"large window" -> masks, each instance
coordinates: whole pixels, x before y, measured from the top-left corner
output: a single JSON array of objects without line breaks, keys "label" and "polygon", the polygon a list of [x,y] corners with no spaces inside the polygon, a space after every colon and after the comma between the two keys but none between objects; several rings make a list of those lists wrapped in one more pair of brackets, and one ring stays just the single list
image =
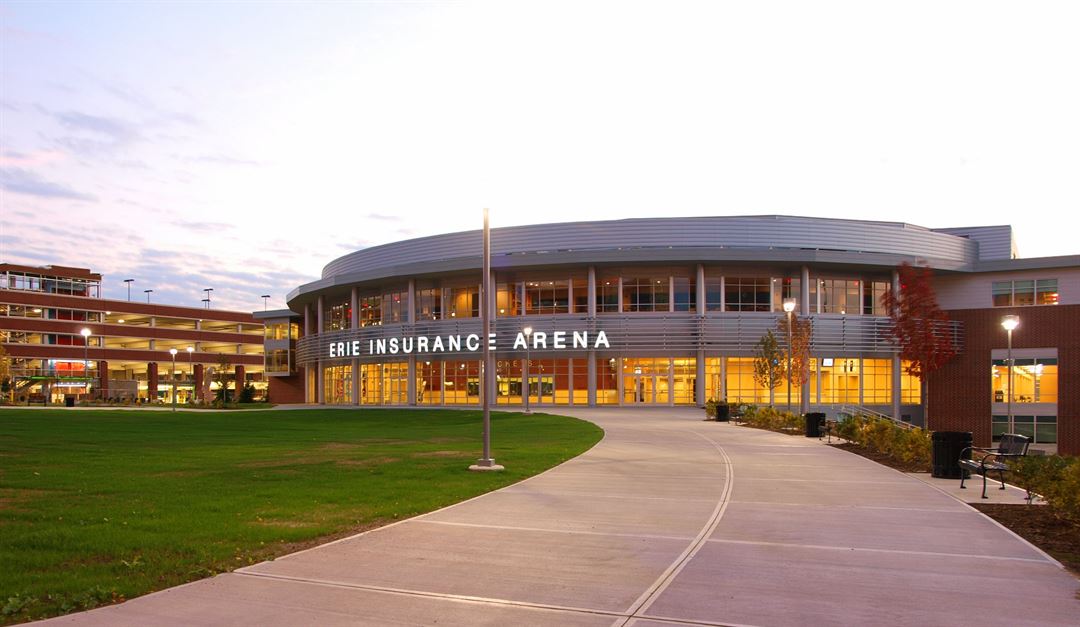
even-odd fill
[{"label": "large window", "polygon": [[344,366],[332,366],[324,368],[324,399],[327,404],[352,404],[352,369],[350,365]]},{"label": "large window", "polygon": [[348,302],[331,305],[325,313],[323,331],[331,331],[342,330],[350,328],[351,314],[351,307]]},{"label": "large window", "polygon": [[1039,279],[1031,280],[996,281],[992,283],[992,299],[994,307],[1005,306],[1054,305],[1059,303],[1058,283],[1057,279]]},{"label": "large window", "polygon": [[737,277],[725,277],[725,311],[755,311],[768,312],[771,308],[771,283],[769,278]]},{"label": "large window", "polygon": [[849,314],[859,314],[862,310],[862,304],[860,300],[860,281],[856,280],[834,279],[820,279],[818,283],[818,297],[820,301],[820,313]]},{"label": "large window", "polygon": [[286,373],[290,371],[289,356],[289,349],[273,349],[266,351],[264,359],[264,365],[266,373]]},{"label": "large window", "polygon": [[674,290],[674,310],[682,312],[696,312],[697,306],[697,286],[696,279],[677,276],[673,278]]},{"label": "large window", "polygon": [[597,289],[597,313],[617,313],[619,310],[619,282],[618,278],[610,277],[606,277],[598,280]]},{"label": "large window", "polygon": [[563,279],[561,280],[529,281],[525,283],[525,315],[545,315],[570,313],[570,280]]},{"label": "large window", "polygon": [[581,314],[587,314],[589,305],[588,280],[583,278],[571,279],[572,285],[572,292],[573,308],[572,313]]},{"label": "large window", "polygon": [[786,298],[794,298],[796,303],[795,313],[801,313],[802,308],[800,294],[801,279],[797,278],[778,278],[772,280],[773,290],[773,310],[777,312],[783,312],[783,303]]},{"label": "large window", "polygon": [[888,359],[863,359],[862,363],[863,381],[863,404],[876,404],[883,405],[892,403],[891,375],[892,371],[892,361]]},{"label": "large window", "polygon": [[372,296],[367,296],[359,298],[359,323],[360,327],[376,326],[381,324],[382,318],[382,297],[377,295]]},{"label": "large window", "polygon": [[[1058,364],[1056,358],[1014,359],[1012,403],[1056,403],[1058,399]],[[1008,361],[1004,359],[993,360],[992,380],[993,400],[998,403],[1007,403],[1009,399],[1009,374]]]},{"label": "large window", "polygon": [[866,315],[885,316],[889,315],[883,304],[882,300],[885,294],[889,289],[889,283],[877,281],[863,281],[863,309],[862,313]]},{"label": "large window", "polygon": [[[1013,415],[1013,427],[1011,432],[1026,436],[1034,443],[1038,444],[1057,443],[1057,416],[1029,415]],[[1010,433],[1007,415],[992,415],[992,437],[995,441],[1000,440],[1002,434]]]},{"label": "large window", "polygon": [[417,290],[416,302],[417,312],[417,320],[439,320],[442,316],[442,293],[440,288],[430,288]]},{"label": "large window", "polygon": [[496,315],[500,317],[508,317],[521,315],[521,307],[519,289],[521,283],[511,282],[504,282],[496,284]]},{"label": "large window", "polygon": [[299,327],[297,323],[271,323],[264,326],[264,338],[268,340],[294,340],[298,339],[299,333]]},{"label": "large window", "polygon": [[387,292],[381,295],[381,322],[385,324],[390,323],[399,323],[406,322],[408,302],[408,292]]},{"label": "large window", "polygon": [[705,281],[706,299],[706,311],[722,311],[723,305],[722,278],[719,276],[706,276]]},{"label": "large window", "polygon": [[445,290],[446,294],[445,303],[448,317],[453,318],[460,318],[479,317],[480,303],[478,286],[467,286],[465,287],[449,288]]},{"label": "large window", "polygon": [[668,276],[645,278],[641,277],[623,278],[622,283],[623,300],[622,311],[627,312],[652,312],[661,311],[665,312],[669,310],[670,286]]}]

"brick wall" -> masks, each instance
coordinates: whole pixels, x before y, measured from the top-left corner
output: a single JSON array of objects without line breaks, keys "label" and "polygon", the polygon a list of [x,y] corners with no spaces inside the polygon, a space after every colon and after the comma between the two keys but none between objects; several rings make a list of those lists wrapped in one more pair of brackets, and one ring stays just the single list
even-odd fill
[{"label": "brick wall", "polygon": [[1062,305],[980,309],[950,310],[948,315],[964,325],[964,345],[962,351],[945,366],[930,376],[928,382],[928,396],[929,428],[933,430],[972,431],[976,445],[990,446],[991,440],[992,389],[991,372],[991,350],[1007,348],[1007,334],[1000,325],[1003,315],[1014,314],[1021,316],[1020,326],[1013,333],[1013,348],[1057,348],[1059,373],[1058,422],[1058,451],[1063,454],[1080,455],[1080,305]]},{"label": "brick wall", "polygon": [[275,404],[288,404],[305,403],[305,397],[303,370],[298,374],[286,377],[280,376],[267,376],[268,384],[268,393],[271,402]]}]

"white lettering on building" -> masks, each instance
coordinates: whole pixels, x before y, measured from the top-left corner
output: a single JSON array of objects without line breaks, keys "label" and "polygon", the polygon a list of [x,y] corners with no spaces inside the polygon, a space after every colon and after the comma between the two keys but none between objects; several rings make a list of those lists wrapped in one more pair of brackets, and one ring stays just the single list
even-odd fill
[{"label": "white lettering on building", "polygon": [[[369,339],[367,346],[367,356],[407,354],[423,354],[445,352],[478,352],[481,348],[481,336],[477,334],[470,334],[464,337],[460,335],[430,336],[402,336],[385,338]],[[589,331],[554,331],[550,333],[535,330],[531,335],[531,348],[530,341],[523,332],[518,332],[514,338],[512,350],[525,350],[529,348],[534,350],[593,349],[611,349],[611,344],[605,332],[599,330],[592,339]],[[328,342],[328,358],[361,357],[362,345],[360,340],[351,340],[343,342]],[[489,333],[488,345],[491,350],[497,350],[497,338],[495,333]],[[568,344],[568,334],[572,334],[572,344]]]}]

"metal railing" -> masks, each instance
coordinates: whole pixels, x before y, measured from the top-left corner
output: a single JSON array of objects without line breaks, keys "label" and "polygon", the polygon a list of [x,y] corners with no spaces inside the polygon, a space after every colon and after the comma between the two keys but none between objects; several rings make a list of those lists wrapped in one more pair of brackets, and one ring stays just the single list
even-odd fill
[{"label": "metal railing", "polygon": [[876,411],[865,407],[854,405],[841,405],[837,410],[837,416],[842,419],[861,415],[876,418],[888,420],[901,427],[907,429],[916,428],[910,423],[895,419],[893,416]]}]

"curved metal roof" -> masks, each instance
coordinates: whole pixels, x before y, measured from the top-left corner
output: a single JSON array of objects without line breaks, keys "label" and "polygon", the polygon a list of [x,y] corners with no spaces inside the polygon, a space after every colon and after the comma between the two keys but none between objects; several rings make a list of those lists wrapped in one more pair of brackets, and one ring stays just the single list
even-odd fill
[{"label": "curved metal roof", "polygon": [[[906,261],[917,261],[939,270],[963,270],[978,260],[978,243],[967,238],[903,223],[771,215],[670,218],[640,218],[620,220],[558,223],[496,228],[491,231],[492,266],[503,269],[563,265],[699,262],[773,262],[847,264],[885,268]],[[287,297],[290,305],[301,305],[320,292],[363,282],[377,282],[393,278],[479,270],[481,263],[481,233],[480,229],[400,241],[356,251],[327,263],[319,280],[294,289]]]}]

